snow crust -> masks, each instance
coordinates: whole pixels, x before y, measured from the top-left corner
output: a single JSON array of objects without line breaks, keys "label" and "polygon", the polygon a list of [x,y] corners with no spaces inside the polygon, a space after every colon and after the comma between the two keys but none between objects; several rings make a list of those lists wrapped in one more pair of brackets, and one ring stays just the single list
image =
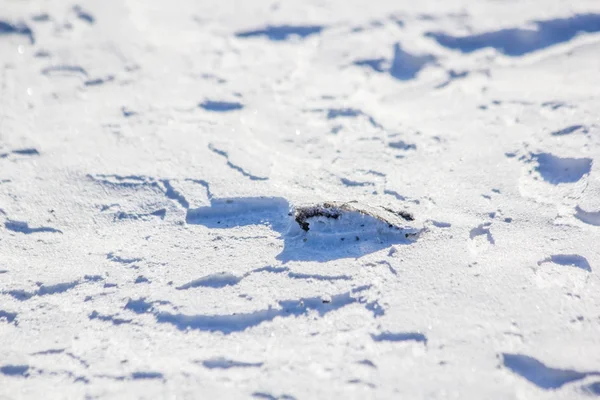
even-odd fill
[{"label": "snow crust", "polygon": [[[0,398],[78,398],[441,399],[587,399],[600,395],[600,5],[597,0],[559,1],[363,1],[109,0],[72,3],[56,0],[8,1],[0,3]],[[308,230],[296,221],[297,211],[334,203],[337,217],[315,214],[306,219]]]}]

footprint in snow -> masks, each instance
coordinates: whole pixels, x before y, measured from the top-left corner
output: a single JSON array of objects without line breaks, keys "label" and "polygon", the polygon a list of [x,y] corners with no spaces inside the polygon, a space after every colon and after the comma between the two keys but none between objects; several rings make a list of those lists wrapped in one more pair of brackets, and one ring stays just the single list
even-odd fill
[{"label": "footprint in snow", "polygon": [[397,211],[387,207],[367,205],[356,202],[329,202],[303,206],[293,207],[283,198],[254,197],[247,198],[213,199],[210,206],[188,210],[186,221],[190,224],[198,224],[213,228],[229,228],[248,225],[266,224],[279,233],[284,242],[284,249],[276,258],[284,262],[295,260],[327,261],[340,258],[359,257],[388,247],[394,244],[409,244],[416,239],[421,229],[417,228],[412,215],[405,211]]}]

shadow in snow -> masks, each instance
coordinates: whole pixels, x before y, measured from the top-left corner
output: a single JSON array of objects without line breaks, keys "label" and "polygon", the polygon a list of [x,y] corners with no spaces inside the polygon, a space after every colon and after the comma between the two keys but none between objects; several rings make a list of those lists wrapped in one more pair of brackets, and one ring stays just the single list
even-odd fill
[{"label": "shadow in snow", "polygon": [[[220,332],[227,334],[243,331],[279,317],[285,318],[306,315],[311,311],[315,311],[322,317],[330,312],[334,311],[354,303],[364,304],[364,300],[356,295],[370,288],[370,286],[363,286],[341,294],[336,295],[325,301],[320,297],[303,298],[296,300],[285,300],[277,302],[280,308],[270,308],[249,313],[243,313],[227,315],[197,315],[175,314],[167,312],[153,312],[158,323],[170,323],[181,330],[191,329],[203,331]],[[145,311],[152,312],[151,307]]]},{"label": "shadow in snow", "polygon": [[35,42],[34,36],[32,30],[26,24],[22,23],[12,24],[8,22],[0,20],[0,36],[5,35],[20,35],[28,37],[31,43],[34,44]]},{"label": "shadow in snow", "polygon": [[391,332],[384,332],[377,334],[371,334],[372,339],[377,342],[388,341],[395,342],[408,341],[412,341],[421,342],[427,345],[427,338],[424,334],[417,332],[401,332],[397,333]]},{"label": "shadow in snow", "polygon": [[563,266],[570,266],[578,268],[590,272],[592,271],[591,267],[588,261],[585,257],[579,255],[573,254],[556,254],[542,260],[538,262],[538,266],[547,263],[554,263]]},{"label": "shadow in snow", "polygon": [[531,154],[531,159],[537,161],[538,165],[536,169],[545,181],[554,185],[562,183],[573,183],[578,181],[590,172],[592,165],[592,158],[562,158],[549,153]]},{"label": "shadow in snow", "polygon": [[404,81],[415,79],[418,73],[428,64],[436,64],[437,58],[430,54],[412,54],[402,49],[400,43],[395,43],[393,50],[393,57],[390,61],[384,58],[354,60],[353,65],[370,68],[376,72],[382,73],[389,72],[392,77],[399,80]]},{"label": "shadow in snow", "polygon": [[207,287],[219,289],[229,286],[234,286],[250,275],[263,272],[274,273],[283,273],[287,272],[287,276],[291,279],[325,281],[352,280],[352,277],[348,275],[326,275],[297,273],[293,272],[287,267],[275,267],[269,266],[252,270],[240,276],[234,275],[228,272],[221,272],[205,276],[184,284],[176,288],[178,290],[186,290],[199,287]]},{"label": "shadow in snow", "polygon": [[587,133],[587,128],[583,125],[572,125],[565,128],[555,131],[550,134],[553,136],[560,136],[569,135],[576,132],[581,130],[583,133]]},{"label": "shadow in snow", "polygon": [[533,21],[533,29],[511,28],[465,36],[454,36],[441,32],[429,32],[424,35],[434,39],[443,47],[459,50],[464,53],[470,53],[483,48],[490,47],[495,49],[508,56],[520,56],[571,40],[580,33],[585,32],[589,33],[600,32],[600,14],[590,14],[578,14],[568,18],[562,18],[538,21]]},{"label": "shadow in snow", "polygon": [[292,37],[299,37],[303,39],[311,35],[318,34],[326,27],[319,25],[285,25],[273,26],[269,25],[261,29],[237,32],[235,35],[240,38],[265,37],[272,41],[284,41],[289,39]]},{"label": "shadow in snow", "polygon": [[596,226],[600,226],[600,211],[586,211],[581,208],[582,207],[577,206],[576,208],[576,212],[575,217],[581,221],[587,224]]},{"label": "shadow in snow", "polygon": [[95,21],[95,19],[92,14],[91,14],[83,9],[78,5],[77,5],[72,8],[78,18],[92,25]]},{"label": "shadow in snow", "polygon": [[232,360],[221,357],[216,357],[218,358],[213,358],[205,360],[201,362],[203,366],[209,369],[220,369],[241,368],[260,367],[264,364],[261,362],[251,363]]},{"label": "shadow in snow", "polygon": [[472,240],[479,236],[486,236],[487,239],[490,244],[495,244],[495,241],[492,234],[490,230],[491,223],[490,222],[486,222],[472,229],[471,230],[469,236],[471,240]]},{"label": "shadow in snow", "polygon": [[596,382],[589,384],[582,387],[582,391],[587,394],[596,396],[600,396],[600,381]]},{"label": "shadow in snow", "polygon": [[14,298],[20,301],[25,301],[30,299],[35,296],[41,296],[58,294],[63,293],[78,286],[81,283],[78,281],[68,282],[60,283],[52,285],[43,285],[42,283],[36,291],[30,292],[20,289],[16,290],[12,290],[5,292]]},{"label": "shadow in snow", "polygon": [[21,233],[28,235],[28,234],[41,233],[64,233],[57,229],[49,227],[38,227],[34,228],[30,227],[27,222],[9,220],[5,222],[5,227],[6,229],[14,232]]},{"label": "shadow in snow", "polygon": [[211,274],[187,283],[176,288],[176,289],[181,290],[186,290],[192,288],[201,287],[222,288],[228,286],[233,286],[240,282],[244,277],[239,277],[227,272],[220,272],[222,273]]},{"label": "shadow in snow", "polygon": [[27,365],[4,365],[0,367],[0,373],[6,376],[21,376],[25,377],[28,376],[28,371],[30,367]]},{"label": "shadow in snow", "polygon": [[260,399],[271,400],[296,400],[296,398],[290,395],[284,394],[277,396],[264,392],[252,392],[252,397]]},{"label": "shadow in snow", "polygon": [[207,100],[197,105],[201,108],[207,111],[218,112],[228,112],[237,110],[241,110],[244,106],[238,102],[215,101]]},{"label": "shadow in snow", "polygon": [[541,389],[557,389],[568,383],[586,378],[589,376],[595,376],[600,375],[600,372],[595,371],[587,372],[583,372],[567,369],[560,369],[548,367],[535,358],[519,354],[502,353],[502,359],[503,365],[514,373],[518,374]]},{"label": "shadow in snow", "polygon": [[422,55],[416,55],[408,53],[402,49],[399,43],[394,44],[394,53],[392,63],[389,71],[391,76],[399,80],[409,80],[414,79],[419,71],[428,64],[433,64],[436,62],[436,58],[432,55],[428,54]]},{"label": "shadow in snow", "polygon": [[8,323],[14,323],[15,326],[18,325],[16,321],[15,320],[18,314],[16,313],[5,311],[0,309],[0,321],[4,320]]}]

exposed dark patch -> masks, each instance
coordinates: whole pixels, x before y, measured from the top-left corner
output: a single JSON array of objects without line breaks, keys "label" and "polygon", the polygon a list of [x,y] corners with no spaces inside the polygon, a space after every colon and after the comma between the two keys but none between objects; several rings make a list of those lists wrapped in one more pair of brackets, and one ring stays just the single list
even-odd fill
[{"label": "exposed dark patch", "polygon": [[13,323],[16,327],[17,323],[15,320],[18,314],[16,313],[0,310],[0,321],[4,320],[5,321],[10,324],[11,323]]},{"label": "exposed dark patch", "polygon": [[43,233],[64,233],[57,229],[49,227],[41,227],[33,228],[29,227],[28,222],[18,221],[9,220],[5,222],[5,227],[6,229],[14,232],[26,234]]},{"label": "exposed dark patch", "polygon": [[407,221],[413,221],[415,220],[414,216],[410,213],[406,211],[402,210],[396,210],[386,207],[381,207],[384,209],[389,212],[402,218]]},{"label": "exposed dark patch", "polygon": [[581,125],[573,125],[553,132],[552,131],[551,135],[556,136],[562,136],[571,134],[578,131],[582,130],[583,133],[587,133],[587,129],[585,126]]},{"label": "exposed dark patch", "polygon": [[20,35],[25,36],[29,38],[31,44],[35,44],[35,39],[32,31],[29,26],[21,22],[16,24],[12,24],[8,22],[0,20],[0,36],[5,35]]},{"label": "exposed dark patch", "polygon": [[89,12],[85,11],[78,5],[77,5],[73,7],[73,10],[76,14],[78,18],[90,24],[92,24],[95,22],[95,18]]},{"label": "exposed dark patch", "polygon": [[572,39],[579,34],[583,32],[591,33],[600,31],[600,14],[593,14],[579,14],[571,17],[537,21],[533,21],[534,29],[512,28],[464,36],[454,36],[441,32],[429,32],[424,35],[434,39],[442,46],[460,51],[464,53],[470,53],[477,50],[488,47],[494,48],[504,54],[510,56],[520,56],[552,46]]},{"label": "exposed dark patch", "polygon": [[372,339],[377,342],[386,341],[396,342],[409,341],[414,341],[424,343],[426,346],[427,342],[427,338],[424,334],[417,332],[401,332],[397,333],[391,332],[383,332],[378,334],[371,334]]},{"label": "exposed dark patch", "polygon": [[392,216],[386,216],[377,214],[377,208],[369,210],[370,209],[361,208],[359,204],[355,202],[339,203],[327,202],[313,206],[300,207],[295,210],[295,220],[303,230],[308,231],[309,227],[308,219],[316,217],[324,217],[330,219],[338,219],[344,213],[355,212],[372,217],[388,224],[390,228],[395,226],[396,222],[392,222],[389,218],[399,217],[407,221],[413,221],[414,217],[408,212],[400,210],[396,210],[386,207],[378,207]]},{"label": "exposed dark patch", "polygon": [[245,368],[260,367],[264,364],[262,362],[258,362],[254,363],[237,361],[221,357],[217,357],[201,361],[203,366],[209,369],[220,369],[241,368]]},{"label": "exposed dark patch", "polygon": [[21,376],[25,377],[28,376],[28,371],[30,367],[27,365],[5,365],[0,367],[0,373],[6,376]]},{"label": "exposed dark patch", "polygon": [[511,371],[521,376],[541,389],[557,389],[568,383],[586,378],[590,376],[600,375],[600,372],[595,371],[587,372],[583,372],[567,369],[558,369],[549,367],[532,357],[519,354],[502,353],[502,359],[503,365]]},{"label": "exposed dark patch", "polygon": [[296,36],[303,39],[311,35],[318,34],[322,32],[325,27],[321,25],[276,25],[278,26],[269,25],[261,29],[237,32],[235,35],[240,38],[247,38],[264,36],[265,37],[272,41],[285,41],[292,37]]},{"label": "exposed dark patch", "polygon": [[324,203],[322,207],[308,207],[297,209],[295,215],[295,220],[300,226],[304,231],[309,231],[309,225],[308,219],[316,217],[323,217],[331,219],[337,219],[341,216],[341,212],[338,208],[333,206],[328,203]]},{"label": "exposed dark patch", "polygon": [[243,109],[245,107],[241,103],[237,102],[215,101],[207,100],[197,105],[201,108],[207,111],[218,112],[229,112]]},{"label": "exposed dark patch", "polygon": [[549,262],[564,266],[570,266],[582,269],[591,273],[592,269],[588,261],[585,257],[575,254],[556,254],[538,262],[538,266]]}]

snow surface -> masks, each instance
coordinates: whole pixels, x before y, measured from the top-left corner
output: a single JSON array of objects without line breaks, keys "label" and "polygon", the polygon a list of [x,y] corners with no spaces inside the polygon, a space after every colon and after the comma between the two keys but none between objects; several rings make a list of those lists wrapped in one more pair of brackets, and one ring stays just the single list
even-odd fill
[{"label": "snow surface", "polygon": [[[597,0],[433,1],[331,0],[279,1],[106,0],[72,3],[56,0],[4,0],[0,5],[0,398],[222,398],[567,399],[600,397],[600,4]],[[316,218],[313,232],[294,227],[293,209],[329,201],[379,205],[412,213],[416,219],[407,225],[420,233],[413,241],[384,236],[378,218]]]}]

